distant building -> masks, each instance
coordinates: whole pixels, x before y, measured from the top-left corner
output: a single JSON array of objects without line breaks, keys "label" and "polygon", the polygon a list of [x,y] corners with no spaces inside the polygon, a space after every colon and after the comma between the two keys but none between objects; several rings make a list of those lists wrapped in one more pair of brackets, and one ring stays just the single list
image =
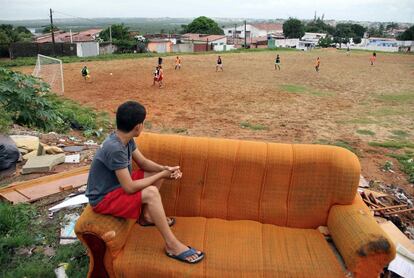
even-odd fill
[{"label": "distant building", "polygon": [[197,34],[187,33],[181,36],[181,42],[185,43],[188,42],[199,44],[204,44],[208,43],[208,44],[213,46],[220,45],[225,45],[227,44],[227,40],[226,36],[222,35],[215,35]]},{"label": "distant building", "polygon": [[165,39],[161,38],[159,39],[149,39],[148,42],[147,47],[148,51],[152,52],[163,53],[171,52],[172,51],[172,47],[174,43],[169,39]]},{"label": "distant building", "polygon": [[[96,41],[99,37],[99,33],[103,30],[101,29],[91,29],[87,30],[78,32],[76,32],[54,31],[55,42],[79,42]],[[48,34],[41,35],[35,38],[35,42],[38,43],[43,43],[52,42],[52,34],[50,33],[46,33]]]},{"label": "distant building", "polygon": [[265,37],[272,34],[275,35],[283,35],[283,25],[275,23],[259,23],[255,24],[246,24],[246,33],[245,30],[245,26],[244,24],[233,27],[228,27],[223,29],[225,36],[235,38],[248,38]]}]

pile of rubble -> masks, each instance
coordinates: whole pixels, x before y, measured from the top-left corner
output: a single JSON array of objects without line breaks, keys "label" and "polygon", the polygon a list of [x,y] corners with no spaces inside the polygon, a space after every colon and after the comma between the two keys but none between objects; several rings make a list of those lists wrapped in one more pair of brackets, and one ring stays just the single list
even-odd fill
[{"label": "pile of rubble", "polygon": [[99,145],[92,140],[83,140],[75,136],[61,135],[52,132],[45,134],[34,132],[22,131],[18,131],[9,136],[5,135],[0,135],[0,157],[2,161],[0,164],[0,177],[6,177],[14,175],[17,169],[21,166],[21,170],[19,174],[43,173],[52,171],[53,167],[60,164],[75,164],[86,165],[91,161]]}]

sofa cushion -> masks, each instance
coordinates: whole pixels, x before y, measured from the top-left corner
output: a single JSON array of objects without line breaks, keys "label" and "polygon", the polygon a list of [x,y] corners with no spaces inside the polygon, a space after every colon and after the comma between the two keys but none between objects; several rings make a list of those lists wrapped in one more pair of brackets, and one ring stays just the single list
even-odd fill
[{"label": "sofa cushion", "polygon": [[218,219],[209,219],[201,217],[177,217],[177,221],[173,228],[174,233],[181,241],[206,252],[206,256],[203,261],[195,265],[186,264],[167,257],[164,252],[164,243],[157,229],[134,225],[123,249],[114,260],[113,265],[117,277],[276,277],[344,277],[344,273],[333,252],[324,238],[318,231],[311,229],[300,229],[283,227],[246,220],[240,220],[230,221]]},{"label": "sofa cushion", "polygon": [[356,193],[360,175],[360,165],[356,156],[348,150],[334,146],[287,144],[281,144],[223,139],[203,138],[144,133],[137,138],[138,147],[146,157],[163,165],[180,165],[183,173],[182,179],[176,180],[166,180],[160,192],[167,215],[215,218],[231,220],[251,220],[263,223],[298,228],[315,228],[326,224],[330,207],[336,204],[351,204]]}]

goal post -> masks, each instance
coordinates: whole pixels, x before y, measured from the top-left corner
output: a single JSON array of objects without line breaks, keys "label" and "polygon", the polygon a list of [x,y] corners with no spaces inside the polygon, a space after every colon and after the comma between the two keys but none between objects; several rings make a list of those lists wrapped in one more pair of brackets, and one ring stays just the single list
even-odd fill
[{"label": "goal post", "polygon": [[36,65],[32,74],[34,76],[40,78],[45,82],[46,82],[50,85],[52,92],[62,95],[64,92],[64,87],[63,70],[62,61],[59,59],[39,54],[38,53]]}]

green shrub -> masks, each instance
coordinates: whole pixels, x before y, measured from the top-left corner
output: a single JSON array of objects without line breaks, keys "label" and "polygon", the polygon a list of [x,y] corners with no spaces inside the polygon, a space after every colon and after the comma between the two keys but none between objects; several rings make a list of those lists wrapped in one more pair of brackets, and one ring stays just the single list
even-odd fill
[{"label": "green shrub", "polygon": [[102,113],[98,114],[90,108],[83,107],[77,102],[60,97],[50,91],[50,86],[46,83],[37,78],[0,67],[0,105],[8,114],[10,119],[17,124],[46,131],[64,132],[72,128],[85,131],[85,132],[94,136],[100,136],[103,130],[109,128],[110,122],[107,116]]},{"label": "green shrub", "polygon": [[414,156],[412,152],[408,152],[407,150],[406,154],[389,154],[388,156],[392,157],[396,159],[397,159],[401,166],[401,170],[408,175],[408,180],[410,183],[414,183]]},{"label": "green shrub", "polygon": [[13,122],[10,114],[5,110],[3,106],[0,105],[0,133],[7,133],[7,130],[8,132],[10,126],[11,126]]}]

